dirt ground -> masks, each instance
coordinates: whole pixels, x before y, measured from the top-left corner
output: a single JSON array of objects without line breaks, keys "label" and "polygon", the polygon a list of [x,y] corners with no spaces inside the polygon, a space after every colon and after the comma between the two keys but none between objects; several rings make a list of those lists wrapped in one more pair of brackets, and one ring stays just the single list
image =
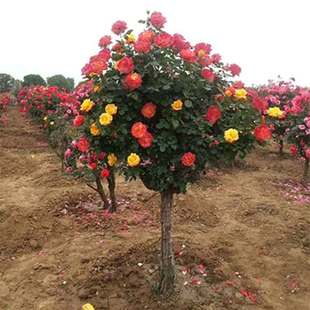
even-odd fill
[{"label": "dirt ground", "polygon": [[[281,160],[271,149],[259,149],[248,158],[245,165],[223,171],[211,170],[198,184],[190,188],[188,194],[176,196],[174,212],[174,240],[177,268],[177,285],[175,295],[166,300],[157,297],[155,284],[158,270],[159,236],[159,196],[145,189],[138,182],[127,184],[122,179],[118,179],[119,212],[111,216],[96,207],[96,197],[88,187],[62,174],[59,159],[47,145],[45,136],[38,127],[22,117],[14,107],[9,112],[9,125],[0,129],[0,310],[28,310],[81,309],[82,305],[88,302],[94,305],[96,310],[105,309],[117,310],[130,309],[206,309],[210,310],[233,309],[275,309],[310,310],[310,205],[291,198],[300,194],[288,195],[278,183],[287,180],[297,180],[302,172],[301,164],[287,156]],[[310,194],[308,186],[301,194],[307,198]]]}]

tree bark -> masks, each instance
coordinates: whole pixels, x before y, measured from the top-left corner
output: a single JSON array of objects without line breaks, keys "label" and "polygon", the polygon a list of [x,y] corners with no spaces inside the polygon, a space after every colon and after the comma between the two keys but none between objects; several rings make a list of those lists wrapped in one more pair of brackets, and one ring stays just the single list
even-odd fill
[{"label": "tree bark", "polygon": [[104,209],[108,209],[109,208],[109,204],[106,194],[105,194],[103,186],[100,179],[100,176],[96,176],[96,182],[97,190],[100,196],[100,197],[104,204]]},{"label": "tree bark", "polygon": [[284,143],[283,139],[280,139],[279,144],[279,155],[282,156],[283,156],[284,152],[283,153]]},{"label": "tree bark", "polygon": [[160,272],[159,293],[163,295],[168,295],[172,293],[174,289],[175,275],[175,266],[174,257],[171,234],[172,228],[172,222],[171,220],[172,216],[173,192],[168,190],[161,193],[161,244],[160,267]]},{"label": "tree bark", "polygon": [[110,175],[108,179],[108,183],[109,191],[111,202],[111,206],[110,211],[113,212],[111,213],[116,212],[117,208],[117,204],[115,192],[116,183],[115,180],[115,175],[114,171],[111,171]]},{"label": "tree bark", "polygon": [[307,158],[305,159],[304,168],[303,179],[301,180],[305,183],[307,183],[309,179],[309,159]]}]

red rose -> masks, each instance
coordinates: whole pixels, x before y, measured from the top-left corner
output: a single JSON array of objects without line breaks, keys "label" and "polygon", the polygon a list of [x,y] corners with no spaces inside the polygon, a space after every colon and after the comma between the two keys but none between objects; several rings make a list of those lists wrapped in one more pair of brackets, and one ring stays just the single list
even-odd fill
[{"label": "red rose", "polygon": [[253,107],[262,113],[263,113],[267,110],[268,106],[268,102],[262,98],[255,96],[252,99],[252,103]]},{"label": "red rose", "polygon": [[73,123],[73,124],[75,127],[79,127],[79,126],[83,125],[85,119],[83,115],[78,115],[74,118]]},{"label": "red rose", "polygon": [[153,12],[150,17],[150,21],[153,26],[158,29],[162,28],[166,22],[166,18],[159,12]]},{"label": "red rose", "polygon": [[154,42],[158,47],[163,48],[167,48],[172,46],[173,42],[173,38],[170,34],[166,33],[160,33],[155,37]]},{"label": "red rose", "polygon": [[133,61],[131,57],[126,56],[117,62],[115,67],[120,73],[127,74],[133,71],[134,69],[134,65]]},{"label": "red rose", "polygon": [[133,124],[131,128],[131,133],[133,137],[138,139],[142,138],[146,135],[147,131],[147,126],[141,122],[137,122]]},{"label": "red rose", "polygon": [[241,68],[236,64],[231,64],[228,68],[232,75],[235,76],[240,74],[241,70]]},{"label": "red rose", "polygon": [[221,55],[217,54],[213,54],[211,57],[212,63],[216,64],[220,62],[221,60]]},{"label": "red rose", "polygon": [[199,58],[198,61],[198,62],[201,66],[206,67],[212,64],[212,61],[210,57],[201,57],[203,58]]},{"label": "red rose", "polygon": [[89,169],[94,170],[96,170],[97,166],[97,163],[93,162],[92,162],[88,164],[89,168]]},{"label": "red rose", "polygon": [[103,49],[98,53],[97,58],[99,60],[107,62],[110,58],[111,56],[111,51],[109,49],[105,48],[106,49]]},{"label": "red rose", "polygon": [[212,48],[210,44],[203,43],[199,43],[195,45],[195,52],[199,58],[203,57],[207,55],[211,52]]},{"label": "red rose", "polygon": [[184,49],[190,49],[191,47],[190,43],[186,41],[184,37],[182,35],[178,34],[174,34],[173,37],[173,47],[180,51]]},{"label": "red rose", "polygon": [[208,109],[207,113],[205,114],[204,119],[210,123],[212,125],[214,125],[221,117],[221,112],[220,108],[216,105],[211,105]]},{"label": "red rose", "polygon": [[146,148],[150,147],[151,146],[153,141],[153,137],[152,134],[147,131],[143,137],[138,139],[138,142],[141,147]]},{"label": "red rose", "polygon": [[145,104],[144,105],[141,110],[141,114],[145,117],[150,119],[151,118],[155,115],[157,106],[151,102]]},{"label": "red rose", "polygon": [[88,138],[82,137],[81,137],[77,143],[77,147],[80,152],[87,152],[89,149],[89,143],[87,139]]},{"label": "red rose", "polygon": [[104,168],[102,169],[100,174],[102,178],[108,178],[110,175],[110,171],[106,168]]},{"label": "red rose", "polygon": [[134,48],[137,53],[146,53],[150,52],[151,48],[151,41],[144,39],[138,39],[134,44]]},{"label": "red rose", "polygon": [[298,154],[298,150],[297,146],[293,144],[292,146],[291,144],[290,151],[293,156],[297,156]]},{"label": "red rose", "polygon": [[183,155],[181,159],[182,164],[187,167],[190,167],[194,165],[196,160],[196,156],[195,154],[191,152],[188,152],[184,154]]},{"label": "red rose", "polygon": [[142,79],[140,74],[136,73],[132,73],[127,75],[126,76],[123,81],[124,87],[130,90],[134,90],[140,87],[142,83]]},{"label": "red rose", "polygon": [[272,133],[270,129],[266,124],[262,124],[254,129],[254,135],[256,139],[260,142],[263,142],[272,138]]},{"label": "red rose", "polygon": [[151,42],[152,42],[155,35],[155,33],[154,32],[150,30],[147,30],[139,34],[138,40],[143,40],[143,41],[145,40]]},{"label": "red rose", "polygon": [[232,87],[236,89],[244,88],[244,83],[241,81],[237,81],[233,83]]},{"label": "red rose", "polygon": [[117,43],[114,44],[112,48],[113,51],[117,52],[121,52],[123,49],[122,45],[121,44],[117,42]]},{"label": "red rose", "polygon": [[111,36],[107,35],[103,36],[99,41],[99,47],[103,48],[109,46],[107,45],[111,44]]},{"label": "red rose", "polygon": [[196,56],[194,52],[192,50],[188,49],[182,49],[180,52],[180,57],[185,61],[192,63],[196,61]]},{"label": "red rose", "polygon": [[98,155],[98,160],[103,160],[105,158],[106,154],[105,152],[100,152]]},{"label": "red rose", "polygon": [[113,32],[118,35],[122,33],[127,29],[127,25],[126,22],[122,21],[116,21],[112,26],[112,32]]},{"label": "red rose", "polygon": [[215,74],[210,70],[206,68],[201,71],[201,75],[204,79],[209,80],[207,81],[211,83],[214,82],[215,76]]}]

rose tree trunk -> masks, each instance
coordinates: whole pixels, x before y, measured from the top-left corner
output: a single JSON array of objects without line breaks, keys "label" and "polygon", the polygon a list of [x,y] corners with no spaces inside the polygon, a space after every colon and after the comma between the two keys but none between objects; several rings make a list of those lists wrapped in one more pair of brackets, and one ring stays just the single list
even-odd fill
[{"label": "rose tree trunk", "polygon": [[305,160],[304,167],[303,180],[301,181],[306,182],[309,180],[309,160],[307,157]]},{"label": "rose tree trunk", "polygon": [[163,295],[167,295],[173,292],[174,288],[175,276],[175,266],[173,249],[172,242],[171,232],[172,228],[172,223],[171,219],[172,215],[173,196],[173,192],[168,190],[161,193],[161,243],[160,266],[160,272],[159,293]]}]

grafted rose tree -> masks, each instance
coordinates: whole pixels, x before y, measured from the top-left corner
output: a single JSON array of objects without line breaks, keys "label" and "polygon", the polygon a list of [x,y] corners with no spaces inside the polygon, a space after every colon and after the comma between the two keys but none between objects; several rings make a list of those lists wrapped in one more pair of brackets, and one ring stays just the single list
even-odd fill
[{"label": "grafted rose tree", "polygon": [[292,126],[291,119],[290,121],[288,106],[291,100],[295,97],[297,93],[299,88],[291,81],[286,82],[284,81],[279,81],[277,82],[271,81],[268,85],[260,87],[258,91],[260,95],[268,104],[268,105],[263,113],[265,115],[267,124],[271,125],[272,131],[272,135],[274,140],[279,146],[279,154],[283,156],[283,152],[286,130]]},{"label": "grafted rose tree", "polygon": [[5,93],[0,93],[0,121],[4,124],[6,123],[7,119],[7,113],[8,107],[12,100],[11,95],[9,92],[3,92]]},{"label": "grafted rose tree", "polygon": [[[78,178],[83,178],[89,187],[95,190],[99,195],[104,205],[104,208],[112,212],[116,211],[117,204],[115,190],[116,185],[115,178],[115,172],[118,159],[114,152],[117,147],[112,144],[110,138],[101,139],[102,131],[96,121],[89,117],[94,109],[95,104],[92,100],[94,93],[98,91],[98,85],[95,86],[92,80],[88,80],[87,82],[83,83],[76,88],[75,93],[81,103],[78,108],[78,112],[75,116],[72,122],[71,138],[73,138],[64,154],[64,158],[67,172]],[[109,122],[117,111],[116,105],[110,104],[105,107],[106,114],[99,121],[103,123]],[[107,179],[111,204],[110,204],[102,182]]]},{"label": "grafted rose tree", "polygon": [[[99,43],[101,50],[83,67],[83,73],[88,79],[93,81],[95,90],[81,106],[80,110],[84,120],[78,142],[82,139],[91,153],[99,154],[103,152],[109,155],[113,154],[118,160],[120,170],[128,180],[140,178],[148,189],[159,192],[161,197],[161,244],[159,292],[164,295],[173,291],[175,276],[175,267],[172,240],[172,216],[173,196],[177,193],[185,193],[188,184],[197,180],[207,164],[219,160],[233,159],[240,152],[247,152],[253,142],[252,131],[256,124],[243,124],[244,132],[238,128],[241,115],[246,108],[241,106],[246,100],[246,89],[235,85],[235,93],[225,99],[225,91],[229,88],[231,77],[240,73],[240,68],[236,65],[224,65],[219,54],[212,54],[211,45],[206,43],[191,44],[180,34],[170,34],[163,30],[166,20],[161,13],[155,12],[142,22],[146,29],[136,36],[132,30],[127,30],[126,22],[118,21],[112,27],[112,31],[116,36],[115,40],[109,35],[102,37]],[[111,170],[104,160],[98,162],[102,169]]]},{"label": "grafted rose tree", "polygon": [[298,94],[293,99],[287,109],[290,114],[290,117],[294,125],[291,128],[287,129],[287,133],[288,141],[292,144],[290,150],[292,154],[298,158],[301,158],[304,162],[304,170],[302,180],[302,182],[307,183],[309,180],[309,172],[310,150],[310,90],[300,90]]}]

